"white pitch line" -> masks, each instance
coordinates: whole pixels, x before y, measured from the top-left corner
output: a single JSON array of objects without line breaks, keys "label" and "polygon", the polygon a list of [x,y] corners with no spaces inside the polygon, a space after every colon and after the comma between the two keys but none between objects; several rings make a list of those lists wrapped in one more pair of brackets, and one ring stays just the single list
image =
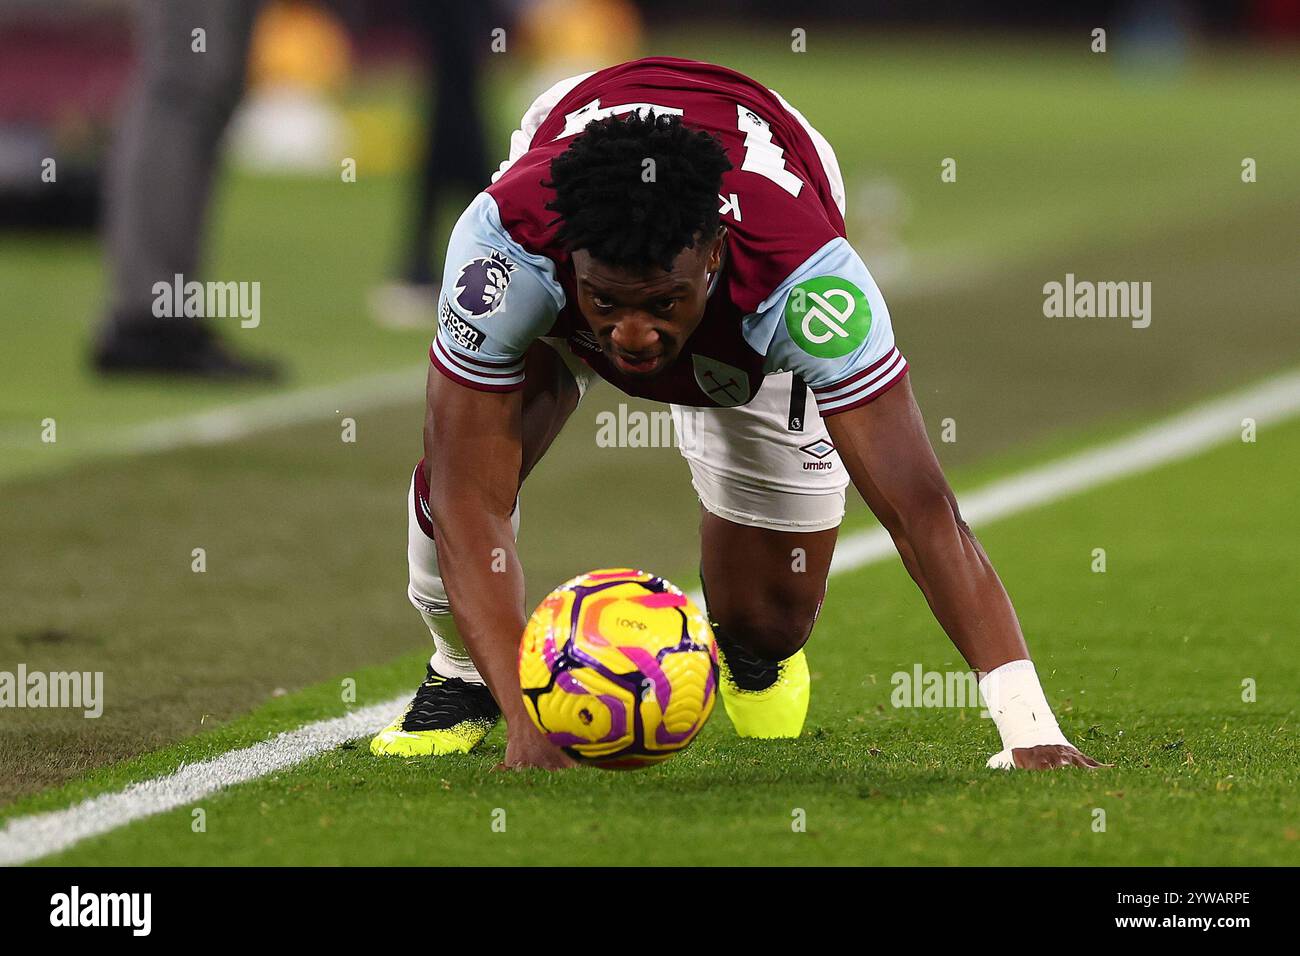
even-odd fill
[{"label": "white pitch line", "polygon": [[[373,732],[407,701],[406,695],[332,719],[316,722],[259,744],[178,769],[168,776],[131,784],[122,790],[93,797],[67,809],[11,819],[0,834],[0,865],[18,865],[64,850],[83,839],[102,834],[139,819],[189,804],[221,790],[293,766],[310,757]],[[1253,418],[1259,426],[1284,421],[1300,413],[1300,372],[1293,372],[1220,399],[1190,409],[1126,437],[1005,478],[960,496],[963,514],[972,524],[987,523],[1074,495],[1127,476],[1135,475],[1239,439],[1242,419]],[[839,541],[830,574],[846,573],[894,554],[891,540],[881,528],[850,533]]]},{"label": "white pitch line", "polygon": [[[1125,437],[1039,466],[958,495],[962,517],[972,526],[984,524],[1095,488],[1121,478],[1139,474],[1240,438],[1243,418],[1253,418],[1258,426],[1283,421],[1300,413],[1300,371],[1275,377],[1248,389],[1196,406]],[[844,573],[894,554],[893,542],[883,528],[877,527],[845,536],[837,545],[830,574]]]},{"label": "white pitch line", "polygon": [[[99,429],[82,444],[85,452],[93,456],[146,454],[235,441],[273,429],[335,419],[339,415],[352,415],[401,403],[422,401],[428,362],[395,370],[374,373],[338,383],[278,392],[205,410],[137,424]],[[0,434],[0,450],[10,436]],[[78,459],[68,457],[63,463],[71,464]]]},{"label": "white pitch line", "polygon": [[193,803],[229,786],[247,782],[296,765],[310,757],[372,732],[407,703],[408,694],[391,700],[361,708],[343,716],[315,722],[247,748],[232,751],[215,758],[183,766],[166,776],[134,783],[121,790],[98,795],[66,809],[12,819],[0,834],[0,865],[19,865],[66,849],[85,839],[105,833],[131,822]]},{"label": "white pitch line", "polygon": [[267,430],[334,418],[338,414],[349,415],[406,401],[414,403],[422,400],[428,363],[392,371],[377,373],[339,383],[273,394],[204,411],[112,430],[103,445],[123,453],[144,453],[168,451],[188,446],[217,444],[241,439]]}]

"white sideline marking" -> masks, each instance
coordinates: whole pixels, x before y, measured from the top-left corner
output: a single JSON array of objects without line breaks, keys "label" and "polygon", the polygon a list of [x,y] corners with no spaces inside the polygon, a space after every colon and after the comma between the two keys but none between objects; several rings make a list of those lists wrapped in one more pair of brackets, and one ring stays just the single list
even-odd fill
[{"label": "white sideline marking", "polygon": [[[1142,473],[1240,438],[1242,418],[1253,418],[1259,426],[1286,420],[1300,412],[1300,371],[1272,378],[1259,385],[1189,409],[1128,436],[1018,473],[957,496],[963,518],[974,527],[1091,489],[1123,477]],[[883,528],[877,527],[847,536],[838,542],[830,570],[831,575],[849,571],[894,554],[893,542]]]},{"label": "white sideline marking", "polygon": [[[428,362],[396,370],[376,373],[333,384],[274,393],[205,410],[142,423],[99,429],[82,444],[86,453],[92,456],[146,454],[234,441],[272,429],[329,420],[402,403],[422,401]],[[0,433],[0,450],[9,437]],[[75,460],[69,457],[61,463],[70,464]]]},{"label": "white sideline marking", "polygon": [[[0,865],[22,864],[65,849],[84,839],[105,833],[130,822],[194,802],[220,790],[286,768],[343,743],[373,733],[406,703],[407,694],[387,702],[372,705],[341,717],[316,722],[245,749],[178,769],[168,776],[131,784],[122,790],[93,797],[67,809],[12,819],[0,834]],[[1214,446],[1240,439],[1241,419],[1251,417],[1260,425],[1283,421],[1300,413],[1300,372],[1294,372],[1188,410],[1124,438],[1022,472],[960,496],[963,514],[971,524],[990,522],[1197,454]],[[848,535],[839,541],[830,574],[842,574],[892,555],[893,545],[883,529],[873,528]]]},{"label": "white sideline marking", "polygon": [[145,453],[167,451],[183,447],[229,442],[271,429],[302,424],[384,407],[403,401],[415,402],[423,400],[423,386],[428,369],[428,362],[420,365],[366,376],[339,383],[273,394],[200,412],[112,430],[103,446],[122,453]]},{"label": "white sideline marking", "polygon": [[0,865],[17,865],[64,850],[84,839],[111,831],[130,822],[190,804],[226,787],[245,782],[294,766],[310,757],[377,730],[406,704],[409,694],[362,708],[343,716],[311,723],[253,746],[229,752],[213,759],[182,766],[169,775],[131,784],[119,791],[97,795],[67,809],[12,819],[0,834]]}]

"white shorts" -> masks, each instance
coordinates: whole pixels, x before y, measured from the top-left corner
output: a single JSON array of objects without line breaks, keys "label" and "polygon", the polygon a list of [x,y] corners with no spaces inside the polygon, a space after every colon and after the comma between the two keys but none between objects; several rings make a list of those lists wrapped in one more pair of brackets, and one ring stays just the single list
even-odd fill
[{"label": "white shorts", "polygon": [[791,372],[768,375],[754,398],[747,405],[731,408],[700,408],[672,405],[672,414],[682,453],[690,468],[693,485],[702,505],[712,514],[738,524],[781,531],[811,532],[836,528],[844,516],[848,476],[806,386]]},{"label": "white shorts", "polygon": [[[814,532],[838,527],[844,515],[848,475],[830,440],[811,393],[789,372],[768,375],[753,400],[737,408],[700,408],[672,405],[672,413],[681,451],[690,468],[694,487],[703,507],[716,516],[743,525],[781,531]],[[510,154],[492,180],[498,179],[524,152],[549,111],[590,72],[560,81],[534,100],[511,139]],[[820,157],[841,215],[846,211],[843,177],[832,147],[798,110],[772,91],[807,131]],[[562,339],[543,339],[559,353],[575,377],[582,395],[597,375],[570,351]]]},{"label": "white shorts", "polygon": [[[767,375],[756,396],[747,405],[731,408],[704,408],[670,405],[678,448],[690,467],[692,483],[702,505],[713,514],[738,524],[780,531],[811,532],[837,528],[844,515],[848,477],[807,387],[790,372]],[[562,338],[543,338],[561,357],[577,381],[581,397],[599,376],[570,350]]]}]

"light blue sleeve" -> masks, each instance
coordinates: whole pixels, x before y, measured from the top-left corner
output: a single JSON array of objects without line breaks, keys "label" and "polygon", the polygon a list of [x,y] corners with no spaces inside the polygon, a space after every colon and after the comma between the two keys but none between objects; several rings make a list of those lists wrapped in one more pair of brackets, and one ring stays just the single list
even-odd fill
[{"label": "light blue sleeve", "polygon": [[803,263],[745,321],[745,337],[749,344],[766,357],[765,372],[792,371],[799,375],[813,392],[823,416],[865,404],[901,380],[907,369],[906,361],[896,348],[890,315],[880,291],[864,263],[844,238],[836,237]]},{"label": "light blue sleeve", "polygon": [[495,201],[488,193],[480,193],[462,215],[454,227],[448,246],[438,307],[438,331],[430,350],[431,360],[445,375],[469,387],[491,391],[510,391],[522,387],[524,376],[524,355],[529,346],[551,328],[566,299],[550,259],[529,253],[512,238],[502,224]]}]

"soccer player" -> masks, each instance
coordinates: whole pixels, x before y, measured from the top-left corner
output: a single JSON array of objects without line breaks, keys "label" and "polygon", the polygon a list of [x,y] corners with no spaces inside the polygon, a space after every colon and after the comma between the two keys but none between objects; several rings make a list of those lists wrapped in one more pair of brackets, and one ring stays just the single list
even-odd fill
[{"label": "soccer player", "polygon": [[[818,615],[850,479],[883,524],[937,619],[974,670],[1004,745],[989,765],[1028,768],[1099,765],[1065,739],[1044,697],[1010,600],[959,510],[930,445],[884,300],[867,268],[845,239],[843,181],[830,144],[782,97],[741,73],[702,62],[656,56],[562,81],[535,100],[512,139],[509,159],[463,214],[450,239],[428,381],[423,460],[414,471],[409,498],[409,596],[429,625],[437,649],[408,709],[372,741],[373,753],[409,756],[469,751],[504,713],[507,725],[506,767],[562,768],[572,762],[536,730],[525,709],[515,666],[525,618],[523,576],[515,546],[519,489],[597,375],[629,394],[669,403],[702,508],[700,573],[720,652],[720,693],[740,736],[798,737],[809,705],[809,675],[803,649]],[[595,497],[611,490],[593,487],[574,492]]]}]

